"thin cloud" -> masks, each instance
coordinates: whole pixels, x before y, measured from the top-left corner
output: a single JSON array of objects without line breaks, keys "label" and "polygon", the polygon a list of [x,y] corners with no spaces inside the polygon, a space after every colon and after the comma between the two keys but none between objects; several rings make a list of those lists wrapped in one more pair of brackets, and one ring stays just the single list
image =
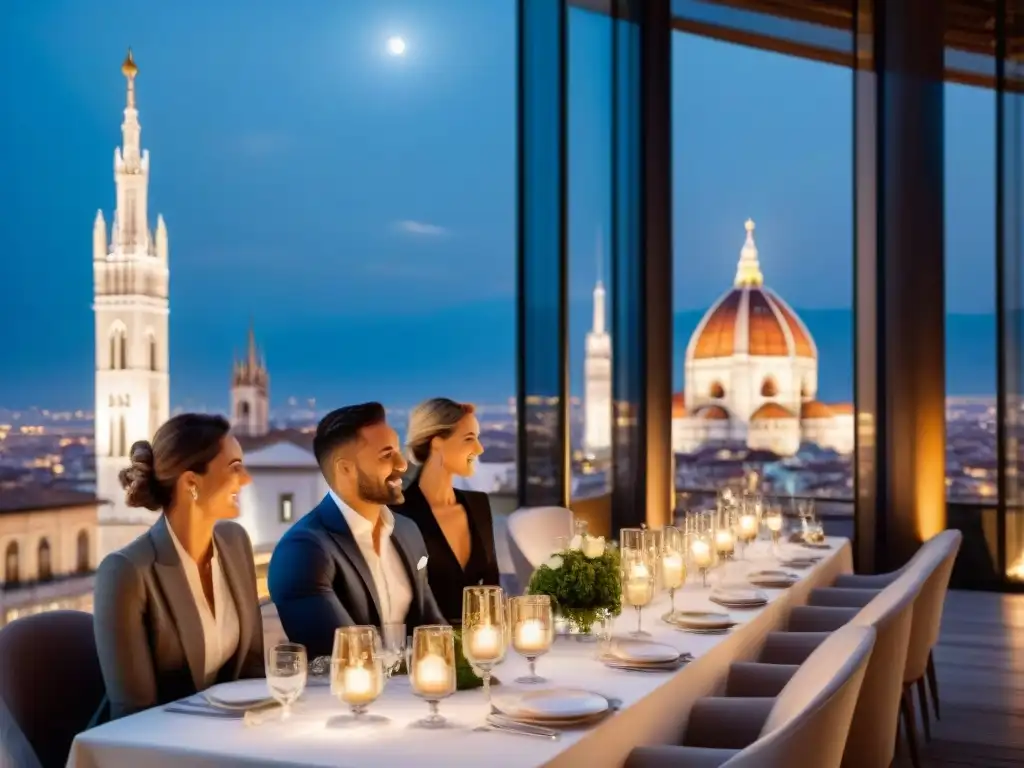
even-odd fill
[{"label": "thin cloud", "polygon": [[400,231],[412,235],[434,237],[442,236],[448,234],[448,230],[444,227],[434,224],[412,220],[403,220],[396,222],[395,227]]}]

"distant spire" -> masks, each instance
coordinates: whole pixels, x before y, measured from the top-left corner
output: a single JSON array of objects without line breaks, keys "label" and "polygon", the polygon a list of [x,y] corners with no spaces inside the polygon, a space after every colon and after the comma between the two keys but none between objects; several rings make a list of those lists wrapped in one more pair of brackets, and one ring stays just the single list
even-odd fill
[{"label": "distant spire", "polygon": [[599,227],[597,235],[596,249],[597,267],[597,278],[593,294],[594,305],[593,310],[593,321],[592,334],[604,334],[606,322],[605,313],[605,289],[603,285],[603,243],[602,232]]},{"label": "distant spire", "polygon": [[251,370],[259,370],[260,364],[254,329],[254,320],[250,317],[248,336],[248,349],[247,362]]},{"label": "distant spire", "polygon": [[141,127],[139,123],[136,103],[135,80],[139,70],[134,60],[132,49],[130,47],[120,69],[127,82],[126,106],[124,112],[124,121],[122,125],[123,145],[122,154],[125,164],[129,171],[137,170],[141,161],[140,137]]},{"label": "distant spire", "polygon": [[138,67],[134,61],[132,49],[133,48],[129,47],[121,68],[123,74],[127,80],[127,107],[134,109],[135,105],[134,79],[138,73]]},{"label": "distant spire", "polygon": [[755,229],[755,224],[753,220],[748,218],[745,224],[746,233],[746,241],[741,251],[734,283],[735,287],[752,286],[761,286],[764,281],[759,262],[758,253],[753,234]]}]

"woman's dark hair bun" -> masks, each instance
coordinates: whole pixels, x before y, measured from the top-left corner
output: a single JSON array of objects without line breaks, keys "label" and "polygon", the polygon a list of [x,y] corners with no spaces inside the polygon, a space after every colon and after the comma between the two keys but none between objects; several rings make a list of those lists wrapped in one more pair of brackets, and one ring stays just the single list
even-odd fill
[{"label": "woman's dark hair bun", "polygon": [[130,451],[131,464],[119,472],[119,481],[126,494],[126,503],[131,507],[140,507],[155,511],[163,509],[169,501],[165,496],[164,490],[155,475],[153,447],[148,440],[134,442]]}]

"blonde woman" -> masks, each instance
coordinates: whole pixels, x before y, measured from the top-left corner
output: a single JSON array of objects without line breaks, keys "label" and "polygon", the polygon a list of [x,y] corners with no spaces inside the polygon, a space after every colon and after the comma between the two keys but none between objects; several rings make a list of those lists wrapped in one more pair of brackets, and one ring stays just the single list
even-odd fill
[{"label": "blonde woman", "polygon": [[404,493],[404,503],[390,507],[393,511],[412,519],[419,528],[427,547],[429,585],[442,613],[450,624],[457,627],[461,622],[463,587],[499,584],[499,573],[495,553],[492,517],[486,493],[454,489],[453,477],[467,477],[473,474],[476,461],[484,450],[479,440],[480,427],[472,406],[444,398],[435,398],[418,405],[411,414],[406,445],[410,460],[419,466],[419,471]]}]

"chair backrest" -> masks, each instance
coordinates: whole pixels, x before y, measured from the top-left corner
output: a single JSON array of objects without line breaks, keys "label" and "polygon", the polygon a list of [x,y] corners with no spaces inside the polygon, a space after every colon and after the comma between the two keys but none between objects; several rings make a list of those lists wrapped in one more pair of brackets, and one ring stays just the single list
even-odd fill
[{"label": "chair backrest", "polygon": [[905,668],[916,601],[924,584],[924,574],[917,568],[907,570],[869,602],[853,619],[852,624],[873,627],[876,632],[876,640],[866,671],[851,723],[842,764],[846,768],[861,768],[865,766],[889,766],[894,758],[898,724],[898,715],[903,686],[902,675],[893,672]]},{"label": "chair backrest", "polygon": [[725,768],[788,768],[792,766],[814,766],[818,768],[839,768],[854,709],[876,636],[874,628],[851,623],[831,634],[803,663],[776,699],[758,740],[722,765]]},{"label": "chair backrest", "polygon": [[558,536],[568,537],[572,535],[573,525],[573,515],[570,509],[559,507],[531,507],[516,510],[508,517],[508,534],[510,551],[521,590],[525,590],[533,571],[551,557],[556,550],[556,540]]},{"label": "chair backrest", "polygon": [[105,690],[95,645],[92,615],[79,611],[53,611],[18,619],[0,630],[0,697],[44,768],[65,766],[74,736],[86,728],[102,701]]},{"label": "chair backrest", "polygon": [[959,530],[946,530],[933,537],[921,546],[922,556],[914,558],[913,569],[924,575],[924,582],[914,608],[914,614],[904,678],[905,682],[913,682],[920,679],[925,673],[929,654],[938,640],[944,604],[954,563],[963,538]]}]

